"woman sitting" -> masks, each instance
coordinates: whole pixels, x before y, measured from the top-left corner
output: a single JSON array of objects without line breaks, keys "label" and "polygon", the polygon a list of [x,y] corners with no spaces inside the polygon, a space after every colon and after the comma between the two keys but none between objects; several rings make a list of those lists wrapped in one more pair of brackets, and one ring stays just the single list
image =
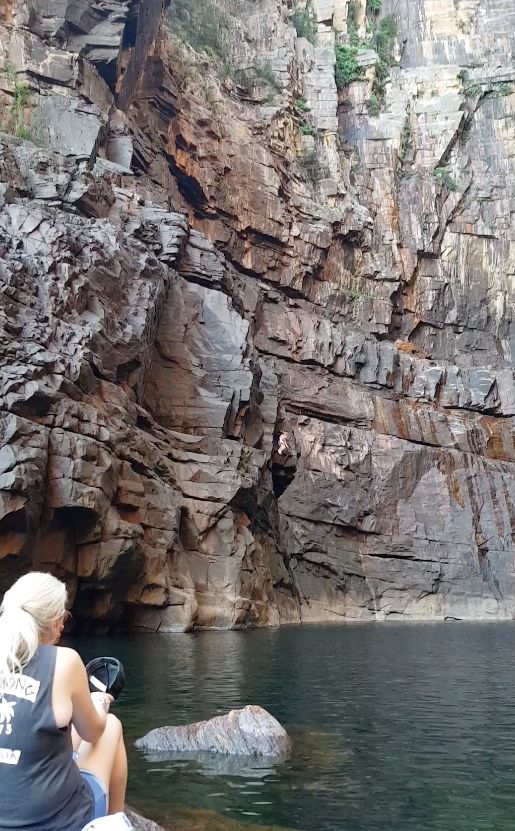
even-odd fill
[{"label": "woman sitting", "polygon": [[[85,668],[79,654],[72,649],[55,646],[62,633],[66,615],[67,592],[65,584],[48,574],[33,572],[19,578],[5,594],[0,612],[0,831],[79,831],[93,819],[123,810],[127,775],[127,762],[121,724],[116,717],[108,713],[112,697],[103,693],[90,693]],[[72,725],[74,742],[77,753],[72,752]]]}]

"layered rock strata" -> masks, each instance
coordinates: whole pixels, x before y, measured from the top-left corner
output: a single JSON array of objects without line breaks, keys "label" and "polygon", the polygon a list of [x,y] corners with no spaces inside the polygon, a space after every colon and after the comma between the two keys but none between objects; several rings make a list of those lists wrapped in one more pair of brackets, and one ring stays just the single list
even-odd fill
[{"label": "layered rock strata", "polygon": [[194,753],[198,751],[225,755],[255,757],[285,757],[291,752],[292,744],[285,730],[273,716],[261,707],[254,705],[249,705],[241,709],[231,711],[227,714],[213,717],[209,720],[186,725],[160,727],[152,730],[136,741],[136,747],[151,753]]},{"label": "layered rock strata", "polygon": [[[385,0],[381,16],[395,15],[391,65],[380,103],[370,106],[380,60],[367,38],[372,14],[363,1],[315,0],[313,44],[294,30],[292,8],[278,0],[232,0],[218,4],[231,29],[229,52],[216,60],[180,41],[160,0],[60,3],[50,16],[43,0],[5,0],[0,5],[0,89],[3,133],[0,137],[0,591],[26,567],[50,568],[68,580],[79,624],[109,627],[123,623],[161,631],[343,619],[512,617],[515,606],[514,287],[515,13],[509,0]],[[360,39],[357,77],[338,92],[334,79],[335,41],[348,44],[351,13]]]}]

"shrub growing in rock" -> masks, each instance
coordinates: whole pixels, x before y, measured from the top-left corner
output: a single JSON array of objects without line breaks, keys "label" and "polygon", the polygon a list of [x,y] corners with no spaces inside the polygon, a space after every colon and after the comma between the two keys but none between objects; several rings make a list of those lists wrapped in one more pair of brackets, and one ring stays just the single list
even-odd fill
[{"label": "shrub growing in rock", "polygon": [[500,83],[497,89],[497,97],[505,97],[511,95],[513,91],[513,88],[511,84],[507,82],[502,82],[504,83]]},{"label": "shrub growing in rock", "polygon": [[230,30],[228,18],[213,0],[174,0],[168,11],[168,22],[172,33],[180,39],[185,41],[196,51],[205,53],[222,60],[226,57],[228,40]]},{"label": "shrub growing in rock", "polygon": [[262,64],[258,64],[253,67],[255,76],[276,91],[280,91],[282,88],[281,84],[274,71],[270,63],[268,62]]},{"label": "shrub growing in rock", "polygon": [[310,107],[304,98],[295,98],[293,102],[293,106],[296,112],[301,113],[305,113],[310,111]]},{"label": "shrub growing in rock", "polygon": [[291,19],[293,25],[296,31],[298,37],[305,37],[309,42],[314,43],[316,38],[317,28],[315,16],[310,2],[303,6],[295,6]]},{"label": "shrub growing in rock", "polygon": [[354,47],[358,47],[363,45],[358,34],[358,8],[356,2],[353,0],[349,3],[347,13],[347,34],[350,45]]},{"label": "shrub growing in rock", "polygon": [[370,116],[375,117],[379,115],[380,109],[380,104],[379,100],[375,94],[372,94],[369,99],[365,103],[367,111]]},{"label": "shrub growing in rock", "polygon": [[398,155],[399,164],[397,172],[400,177],[404,176],[408,170],[406,170],[412,151],[413,144],[412,139],[410,114],[409,109],[406,115],[401,133],[399,150]]},{"label": "shrub growing in rock", "polygon": [[375,70],[375,75],[372,90],[373,94],[382,105],[385,95],[387,81],[390,73],[390,69],[393,63],[392,56],[397,29],[393,16],[389,16],[380,21],[373,31],[372,38],[370,45],[376,51],[378,58]]},{"label": "shrub growing in rock", "polygon": [[227,66],[228,74],[240,89],[245,91],[248,94],[254,94],[257,87],[262,94],[264,87],[269,89],[262,95],[260,99],[262,103],[272,103],[276,93],[281,91],[282,87],[270,64],[265,64],[258,64],[245,68],[239,68],[231,71]]},{"label": "shrub growing in rock", "polygon": [[18,80],[14,66],[8,62],[0,70],[0,76],[4,77],[12,84],[11,103],[9,108],[1,113],[0,120],[0,128],[12,134],[25,139],[29,139],[29,131],[26,126],[23,119],[24,109],[28,102],[30,93],[29,87],[27,82]]},{"label": "shrub growing in rock", "polygon": [[319,152],[315,146],[299,156],[299,161],[303,168],[308,179],[315,185],[320,181],[330,176],[330,171],[326,162],[321,159]]},{"label": "shrub growing in rock", "polygon": [[455,181],[449,171],[444,167],[436,167],[433,171],[432,175],[436,179],[449,191],[457,191],[457,185]]},{"label": "shrub growing in rock", "polygon": [[357,7],[354,1],[348,4],[347,24],[348,44],[335,44],[335,51],[336,62],[335,69],[335,76],[337,87],[341,88],[352,82],[364,76],[357,60],[357,55],[360,48],[367,47],[374,49],[378,57],[375,69],[375,75],[372,87],[372,93],[366,104],[369,115],[378,115],[385,96],[386,84],[393,61],[392,56],[397,29],[394,17],[390,15],[379,22],[375,19],[382,7],[382,0],[368,0],[367,12],[373,12],[374,18],[367,18],[367,35],[364,40],[360,39],[358,32],[357,17]]},{"label": "shrub growing in rock", "polygon": [[335,79],[337,88],[342,89],[350,83],[360,79],[362,72],[357,60],[357,48],[343,44],[335,43]]}]

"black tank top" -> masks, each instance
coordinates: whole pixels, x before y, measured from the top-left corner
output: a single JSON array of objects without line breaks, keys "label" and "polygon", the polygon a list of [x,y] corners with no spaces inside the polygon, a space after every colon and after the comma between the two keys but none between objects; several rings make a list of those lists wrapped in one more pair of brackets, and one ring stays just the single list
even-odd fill
[{"label": "black tank top", "polygon": [[13,675],[8,683],[0,688],[0,831],[80,831],[91,820],[93,804],[91,792],[81,776],[77,764],[73,761],[70,728],[57,728],[52,707],[52,689],[57,651],[55,646],[41,646],[21,675]]}]

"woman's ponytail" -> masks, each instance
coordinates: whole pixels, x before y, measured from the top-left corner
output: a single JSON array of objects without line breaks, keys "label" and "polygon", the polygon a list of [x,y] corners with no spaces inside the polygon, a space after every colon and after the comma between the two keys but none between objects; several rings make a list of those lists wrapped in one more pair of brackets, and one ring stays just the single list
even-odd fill
[{"label": "woman's ponytail", "polygon": [[32,616],[21,607],[13,607],[2,610],[0,617],[0,683],[4,681],[13,673],[21,673],[23,669],[28,663],[36,652],[39,642],[39,632],[36,622]]},{"label": "woman's ponytail", "polygon": [[48,574],[37,572],[32,572],[20,578],[5,594],[0,610],[0,690],[12,674],[20,673],[36,653],[41,637],[51,629],[52,624],[65,614],[67,595],[66,586],[54,577]]}]

